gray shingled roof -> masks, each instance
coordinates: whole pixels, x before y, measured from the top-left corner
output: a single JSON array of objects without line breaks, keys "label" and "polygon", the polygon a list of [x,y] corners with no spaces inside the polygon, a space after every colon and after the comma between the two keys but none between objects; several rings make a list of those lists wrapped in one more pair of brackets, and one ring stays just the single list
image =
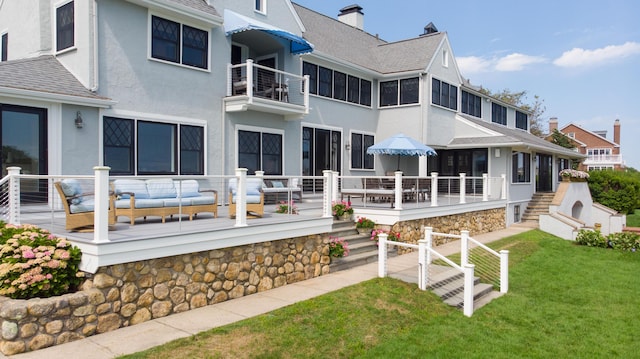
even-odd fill
[{"label": "gray shingled roof", "polygon": [[47,93],[81,97],[99,100],[107,100],[107,98],[99,96],[85,88],[54,56],[46,55],[40,57],[16,60],[4,62],[0,62],[0,88],[8,88],[28,90]]},{"label": "gray shingled roof", "polygon": [[175,3],[201,11],[214,16],[220,16],[214,7],[209,5],[206,0],[169,0]]},{"label": "gray shingled roof", "polygon": [[314,45],[314,51],[347,61],[372,70],[385,74],[407,71],[418,71],[425,70],[429,64],[444,36],[444,33],[436,33],[402,41],[389,43],[373,35],[297,4],[293,5],[306,29],[303,37]]},{"label": "gray shingled roof", "polygon": [[489,122],[463,114],[457,115],[477,125],[500,134],[496,136],[484,136],[472,137],[454,138],[448,145],[448,147],[464,147],[482,145],[498,145],[505,144],[525,146],[529,146],[542,151],[547,151],[555,154],[559,154],[575,158],[580,158],[585,156],[570,149],[559,146],[527,132],[519,129],[509,128],[505,126]]}]

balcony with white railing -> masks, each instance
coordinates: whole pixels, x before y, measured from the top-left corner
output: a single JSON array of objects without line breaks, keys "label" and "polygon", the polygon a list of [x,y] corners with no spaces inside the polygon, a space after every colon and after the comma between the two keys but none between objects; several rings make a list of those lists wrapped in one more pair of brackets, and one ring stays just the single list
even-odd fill
[{"label": "balcony with white railing", "polygon": [[585,165],[608,165],[623,164],[622,155],[611,155],[600,154],[596,155],[589,155],[584,162]]},{"label": "balcony with white railing", "polygon": [[250,59],[245,63],[228,66],[227,79],[227,96],[224,100],[226,112],[256,111],[283,115],[287,118],[298,118],[309,113],[308,76],[301,76],[256,64]]}]

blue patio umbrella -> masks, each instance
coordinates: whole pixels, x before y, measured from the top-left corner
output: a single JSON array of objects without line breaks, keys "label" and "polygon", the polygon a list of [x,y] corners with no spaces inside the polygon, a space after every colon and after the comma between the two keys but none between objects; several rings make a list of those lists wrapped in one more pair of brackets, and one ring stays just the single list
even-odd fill
[{"label": "blue patio umbrella", "polygon": [[367,149],[367,154],[373,154],[396,155],[398,156],[398,170],[399,168],[400,156],[430,156],[437,155],[436,151],[432,148],[412,138],[400,133],[386,139],[378,143],[371,146]]}]

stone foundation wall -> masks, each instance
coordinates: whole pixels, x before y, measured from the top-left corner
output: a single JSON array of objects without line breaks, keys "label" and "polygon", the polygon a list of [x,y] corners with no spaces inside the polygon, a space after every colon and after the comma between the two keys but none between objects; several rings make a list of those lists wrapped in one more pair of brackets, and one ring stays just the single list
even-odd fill
[{"label": "stone foundation wall", "polygon": [[76,340],[154,319],[286,285],[329,273],[328,235],[316,235],[303,237],[157,259],[100,268],[97,273],[86,280],[79,292],[46,299],[15,300],[3,298],[0,307],[1,335],[0,350],[5,356],[35,350]]},{"label": "stone foundation wall", "polygon": [[[399,233],[401,241],[406,243],[417,244],[419,240],[424,238],[424,227],[432,227],[434,232],[453,234],[459,234],[463,230],[468,230],[471,236],[506,228],[506,215],[505,208],[492,209],[438,217],[399,222],[389,228],[394,232]],[[450,239],[439,237],[434,237],[434,246],[446,243]],[[404,254],[412,251],[412,249],[403,247],[398,247],[398,254]]]}]

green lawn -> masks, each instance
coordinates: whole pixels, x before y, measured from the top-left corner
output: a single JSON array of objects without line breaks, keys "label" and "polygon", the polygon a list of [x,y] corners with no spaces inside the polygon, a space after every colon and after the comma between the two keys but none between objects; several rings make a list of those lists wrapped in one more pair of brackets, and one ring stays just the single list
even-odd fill
[{"label": "green lawn", "polygon": [[632,214],[627,215],[627,226],[632,227],[640,227],[640,210],[634,210],[636,211]]},{"label": "green lawn", "polygon": [[477,310],[471,318],[444,304],[430,292],[422,292],[414,285],[391,279],[375,279],[253,318],[173,342],[126,358],[351,358],[355,357],[392,358],[627,358],[640,356],[640,277],[640,254],[580,246],[535,230],[493,243],[493,249],[510,249],[510,290],[508,294]]}]

